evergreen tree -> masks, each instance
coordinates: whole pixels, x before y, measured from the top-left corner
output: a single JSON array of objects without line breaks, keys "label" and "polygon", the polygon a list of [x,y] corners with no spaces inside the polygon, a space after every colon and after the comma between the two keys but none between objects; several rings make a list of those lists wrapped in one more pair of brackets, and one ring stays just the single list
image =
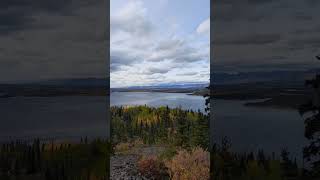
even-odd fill
[{"label": "evergreen tree", "polygon": [[[306,86],[311,86],[313,90],[312,99],[308,102],[300,107],[299,111],[303,115],[307,113],[311,114],[306,118],[304,122],[305,126],[305,136],[310,142],[310,144],[305,147],[303,151],[304,157],[307,161],[311,162],[312,168],[312,176],[320,177],[320,74],[317,74],[313,79],[307,80],[305,81]],[[320,60],[318,56],[316,57]]]}]

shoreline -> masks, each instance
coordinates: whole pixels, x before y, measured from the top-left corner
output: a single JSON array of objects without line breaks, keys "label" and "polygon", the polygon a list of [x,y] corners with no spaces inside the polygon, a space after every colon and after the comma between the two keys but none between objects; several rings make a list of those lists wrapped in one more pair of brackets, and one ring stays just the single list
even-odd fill
[{"label": "shoreline", "polygon": [[[271,88],[262,89],[251,89],[250,91],[246,91],[239,89],[225,89],[217,89],[216,93],[213,96],[214,99],[229,100],[240,100],[247,101],[263,99],[268,99],[268,100],[256,102],[248,102],[244,104],[245,106],[262,107],[268,107],[290,109],[296,109],[308,99],[306,92],[302,91],[292,92],[288,93],[289,90],[280,88],[275,90]],[[56,91],[57,89],[50,91],[26,91],[11,93],[1,93],[0,99],[12,98],[19,97],[64,97],[68,96],[91,97],[104,97],[108,96],[112,93],[116,92],[117,93],[122,92],[133,93],[138,92],[161,93],[181,93],[192,96],[203,96],[208,93],[208,89],[201,89],[196,89],[132,89],[114,90],[110,92],[100,89],[83,89],[79,91],[69,90]]]}]

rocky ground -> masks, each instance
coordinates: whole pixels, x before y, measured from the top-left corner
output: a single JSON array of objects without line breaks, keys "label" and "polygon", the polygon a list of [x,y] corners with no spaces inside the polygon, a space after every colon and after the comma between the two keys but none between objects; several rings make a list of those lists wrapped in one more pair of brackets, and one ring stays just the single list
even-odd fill
[{"label": "rocky ground", "polygon": [[137,163],[139,159],[142,155],[148,156],[149,155],[156,155],[161,152],[164,148],[162,147],[151,146],[149,147],[141,147],[132,149],[129,153],[125,153],[125,154],[121,153],[117,153],[113,156],[111,158],[111,180],[148,180],[148,178],[143,177],[138,171],[137,167]]},{"label": "rocky ground", "polygon": [[139,174],[136,164],[138,160],[138,156],[136,155],[131,154],[129,155],[116,155],[112,157],[111,158],[111,180],[142,180],[146,179]]}]

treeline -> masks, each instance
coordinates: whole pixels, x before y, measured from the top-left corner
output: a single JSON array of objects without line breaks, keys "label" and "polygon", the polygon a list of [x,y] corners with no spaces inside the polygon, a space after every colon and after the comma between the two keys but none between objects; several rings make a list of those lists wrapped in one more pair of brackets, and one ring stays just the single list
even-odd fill
[{"label": "treeline", "polygon": [[79,143],[72,143],[42,142],[38,139],[33,141],[32,143],[23,141],[18,141],[1,144],[0,151],[0,180],[13,179],[31,179],[35,180],[39,179],[54,180],[70,180],[95,179],[104,180],[109,178],[109,159],[111,147],[110,143],[105,140],[97,139],[89,142],[86,138]]},{"label": "treeline", "polygon": [[291,159],[287,150],[283,149],[280,155],[280,157],[276,157],[273,152],[271,156],[264,153],[262,149],[257,152],[237,153],[231,152],[231,144],[229,140],[225,138],[219,146],[215,145],[212,150],[210,154],[211,178],[217,180],[232,180],[236,179],[241,180],[309,180],[313,179],[312,177],[307,175],[305,170],[297,165],[296,159]]},{"label": "treeline", "polygon": [[125,142],[139,138],[143,140],[145,144],[155,144],[159,143],[172,144],[176,146],[180,146],[185,148],[199,146],[205,149],[208,149],[209,143],[209,120],[208,115],[199,111],[183,110],[181,108],[157,107],[140,106],[128,107],[119,106],[121,107],[111,107],[112,127],[112,139],[114,143]]}]

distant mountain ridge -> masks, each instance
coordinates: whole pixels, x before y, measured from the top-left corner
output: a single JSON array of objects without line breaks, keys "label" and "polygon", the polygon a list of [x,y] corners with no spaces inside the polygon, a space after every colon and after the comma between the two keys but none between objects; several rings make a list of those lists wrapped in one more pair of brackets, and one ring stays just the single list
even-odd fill
[{"label": "distant mountain ridge", "polygon": [[207,87],[209,83],[203,82],[195,83],[182,82],[178,83],[163,83],[155,85],[138,86],[131,86],[126,88],[129,89],[138,89],[155,88],[161,89],[176,88],[202,88]]},{"label": "distant mountain ridge", "polygon": [[115,92],[116,91],[150,91],[169,92],[176,92],[177,90],[180,91],[188,91],[198,89],[202,89],[208,86],[209,84],[210,83],[202,82],[197,83],[191,82],[192,83],[186,82],[181,82],[177,83],[164,83],[151,85],[139,86],[120,87],[115,87],[111,88],[111,91]]}]

